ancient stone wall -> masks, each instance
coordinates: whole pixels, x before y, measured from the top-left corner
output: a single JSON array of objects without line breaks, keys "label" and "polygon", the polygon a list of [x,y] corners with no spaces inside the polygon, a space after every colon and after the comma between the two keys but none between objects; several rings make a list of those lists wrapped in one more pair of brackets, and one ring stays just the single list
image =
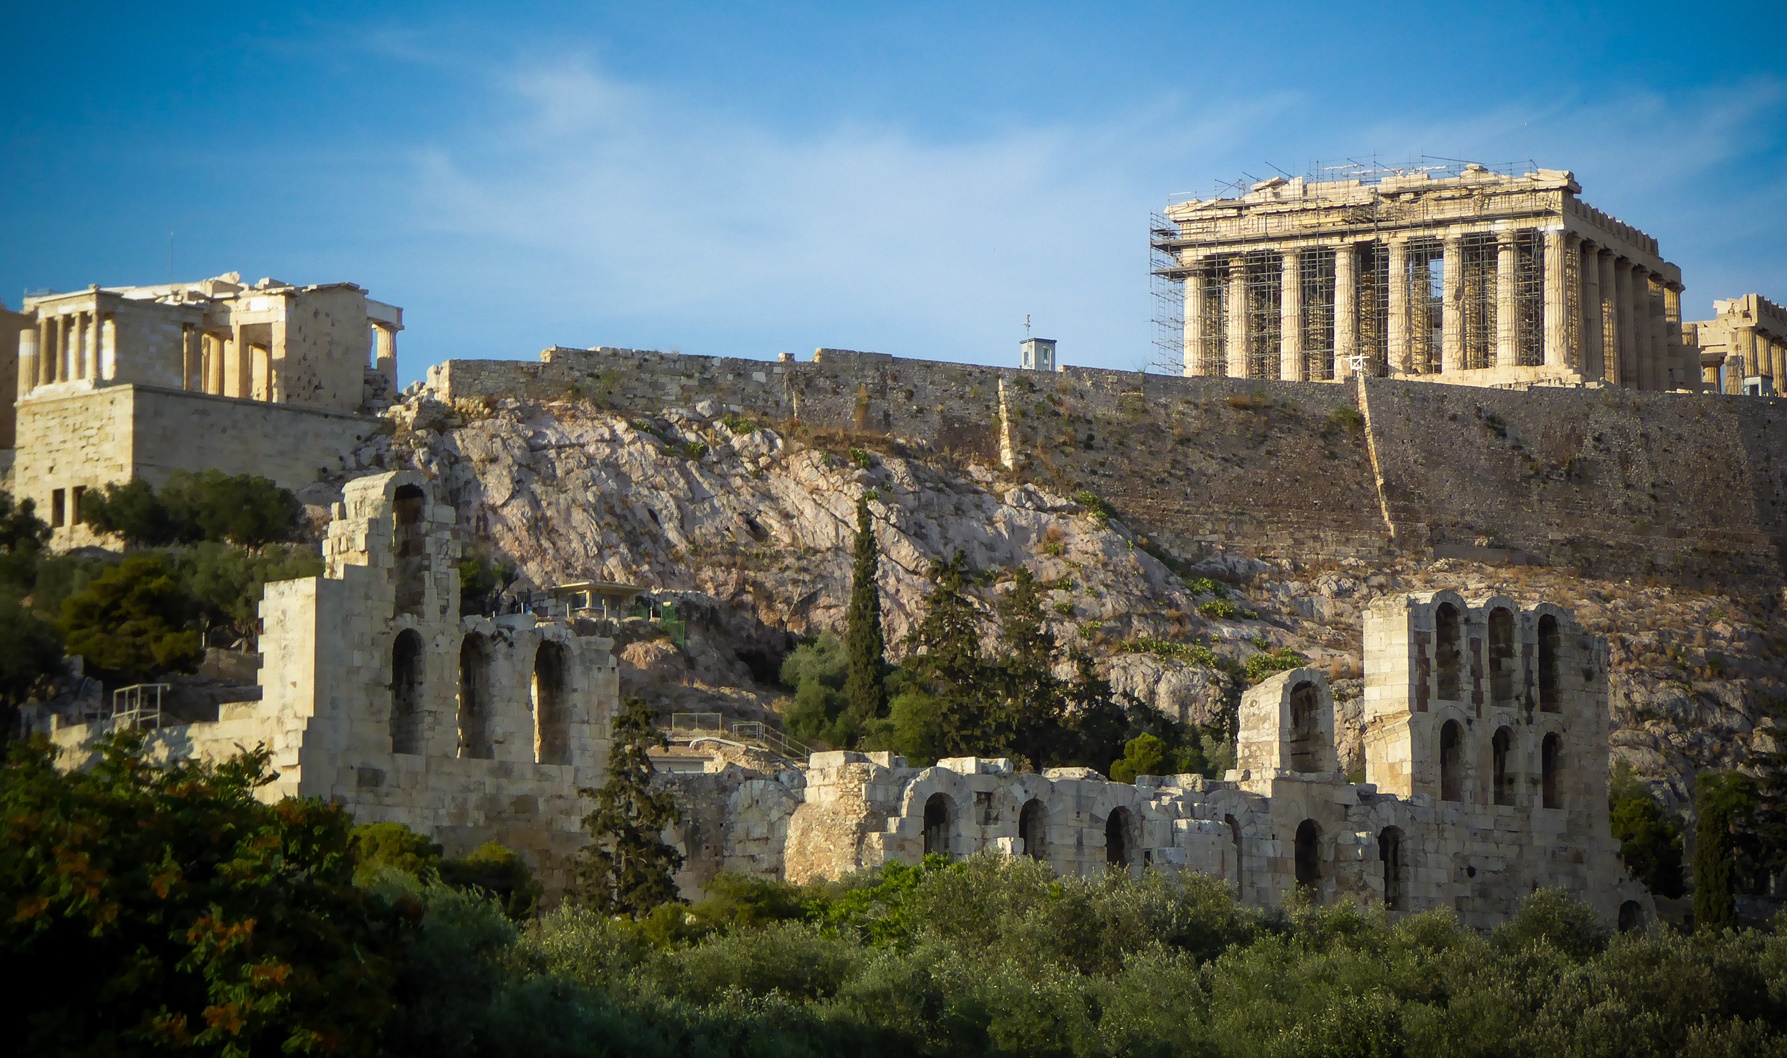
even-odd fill
[{"label": "ancient stone wall", "polygon": [[1176,377],[1076,368],[1052,374],[827,351],[815,362],[775,362],[610,350],[551,350],[542,364],[453,360],[431,369],[430,384],[444,399],[581,399],[640,414],[707,401],[744,416],[898,437],[910,444],[1014,463],[1020,471],[1069,492],[1087,488],[1109,501],[1136,530],[1187,559],[1214,543],[1262,556],[1313,559],[1370,556],[1395,548],[1563,565],[1602,575],[1656,573],[1692,582],[1751,577],[1780,582],[1787,520],[1779,495],[1787,485],[1787,404],[1738,397],[1559,388],[1504,390],[1368,379],[1363,408],[1355,385]]}]

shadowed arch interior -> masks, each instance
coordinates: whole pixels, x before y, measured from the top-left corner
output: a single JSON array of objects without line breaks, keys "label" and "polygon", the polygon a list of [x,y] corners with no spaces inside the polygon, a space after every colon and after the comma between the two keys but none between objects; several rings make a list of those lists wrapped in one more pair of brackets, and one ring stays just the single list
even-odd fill
[{"label": "shadowed arch interior", "polygon": [[566,679],[566,660],[564,648],[558,643],[548,641],[540,644],[536,652],[533,689],[536,734],[536,762],[542,764],[569,764],[569,724]]},{"label": "shadowed arch interior", "polygon": [[1562,766],[1561,753],[1561,739],[1556,733],[1546,734],[1542,743],[1541,756],[1542,807],[1549,809],[1561,808],[1560,771]]},{"label": "shadowed arch interior", "polygon": [[1542,712],[1556,713],[1560,711],[1560,637],[1557,618],[1550,614],[1544,614],[1539,618],[1537,639],[1539,707]]},{"label": "shadowed arch interior", "polygon": [[395,608],[397,613],[420,616],[426,593],[425,589],[428,560],[425,521],[426,496],[421,487],[411,484],[398,487],[393,495],[393,550],[395,569]]},{"label": "shadowed arch interior", "polygon": [[1321,829],[1313,819],[1306,819],[1299,824],[1296,832],[1294,853],[1296,882],[1299,886],[1316,887],[1322,878],[1320,849]]},{"label": "shadowed arch interior", "polygon": [[1450,701],[1461,701],[1462,632],[1459,611],[1450,603],[1443,603],[1435,611],[1435,653],[1436,697]]},{"label": "shadowed arch interior", "polygon": [[420,635],[413,629],[404,629],[395,639],[392,652],[392,699],[389,725],[392,753],[397,754],[420,754],[422,750],[421,702],[423,687],[423,644]]},{"label": "shadowed arch interior", "polygon": [[458,724],[459,736],[459,756],[471,759],[489,759],[493,757],[493,746],[490,735],[489,664],[488,646],[483,636],[473,633],[463,637],[459,660]]},{"label": "shadowed arch interior", "polygon": [[936,792],[926,801],[923,814],[923,834],[924,854],[950,855],[950,837],[954,814],[954,804],[946,794]]},{"label": "shadowed arch interior", "polygon": [[1492,777],[1493,799],[1496,805],[1515,805],[1515,778],[1512,766],[1513,736],[1511,729],[1503,727],[1497,730],[1492,739]]},{"label": "shadowed arch interior", "polygon": [[1033,859],[1042,860],[1046,855],[1046,841],[1047,809],[1041,801],[1033,798],[1025,803],[1021,811],[1019,825],[1020,836],[1024,843],[1024,854]]},{"label": "shadowed arch interior", "polygon": [[1128,868],[1134,859],[1134,833],[1133,816],[1129,809],[1120,806],[1110,813],[1105,827],[1107,865]]},{"label": "shadowed arch interior", "polygon": [[1317,717],[1319,701],[1316,685],[1311,681],[1302,681],[1293,688],[1290,695],[1291,733],[1288,762],[1290,770],[1305,773],[1319,771],[1320,732]]},{"label": "shadowed arch interior", "polygon": [[1513,705],[1515,688],[1515,624],[1512,612],[1503,606],[1491,610],[1488,622],[1488,642],[1491,692],[1493,703],[1498,706]]},{"label": "shadowed arch interior", "polygon": [[1406,907],[1402,833],[1399,828],[1391,826],[1383,829],[1378,836],[1378,849],[1383,868],[1383,887],[1385,907],[1390,910],[1402,910]]},{"label": "shadowed arch interior", "polygon": [[1448,720],[1442,727],[1440,735],[1440,796],[1443,801],[1462,801],[1463,781],[1463,729],[1457,720]]}]

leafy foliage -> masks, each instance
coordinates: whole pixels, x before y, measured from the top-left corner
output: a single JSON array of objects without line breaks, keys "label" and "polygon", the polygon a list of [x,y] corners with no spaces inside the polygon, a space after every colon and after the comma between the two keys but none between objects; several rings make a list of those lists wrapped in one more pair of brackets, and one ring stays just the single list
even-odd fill
[{"label": "leafy foliage", "polygon": [[28,499],[16,503],[8,492],[0,489],[0,594],[25,594],[35,586],[37,561],[51,534],[51,528],[36,515],[34,502]]},{"label": "leafy foliage", "polygon": [[474,542],[467,547],[458,564],[460,580],[460,616],[484,614],[494,612],[495,598],[517,579],[518,571],[514,563],[494,554],[480,543]]},{"label": "leafy foliage", "polygon": [[1681,897],[1683,890],[1681,872],[1682,846],[1680,822],[1671,816],[1638,778],[1629,764],[1622,761],[1616,767],[1609,785],[1609,806],[1612,835],[1621,843],[1621,854],[1626,867],[1656,895],[1672,898]]},{"label": "leafy foliage", "polygon": [[1696,804],[1698,814],[1694,858],[1694,922],[1697,930],[1716,930],[1733,928],[1736,923],[1734,894],[1737,882],[1737,862],[1740,852],[1735,832],[1754,807],[1755,794],[1753,780],[1739,773],[1704,773],[1697,779]]},{"label": "leafy foliage", "polygon": [[81,516],[96,530],[121,536],[132,546],[147,547],[204,541],[225,541],[252,548],[296,538],[303,507],[292,493],[257,475],[227,475],[214,469],[199,472],[175,471],[159,491],[140,479],[87,492],[82,499]]},{"label": "leafy foliage", "polygon": [[204,657],[200,634],[189,627],[198,603],[178,582],[168,560],[160,554],[132,554],[94,579],[86,588],[63,602],[61,624],[68,652],[86,656],[90,662],[101,669],[124,674],[146,675],[168,671],[189,671]]},{"label": "leafy foliage", "polygon": [[1264,650],[1249,657],[1244,664],[1244,674],[1248,683],[1253,684],[1259,683],[1275,674],[1305,666],[1308,662],[1308,657],[1291,648],[1287,647],[1276,650]]},{"label": "leafy foliage", "polygon": [[844,688],[849,677],[851,660],[843,642],[835,633],[826,630],[813,642],[799,645],[784,659],[780,672],[782,682],[795,690],[794,702],[784,715],[784,722],[791,733],[806,741],[836,746],[850,745],[858,731],[855,713],[849,709],[849,699]]},{"label": "leafy foliage", "polygon": [[97,764],[78,771],[59,773],[44,746],[17,747],[0,776],[0,929],[0,942],[17,972],[0,995],[0,1011],[21,1054],[101,1055],[171,1051],[222,1054],[377,1054],[396,968],[394,956],[420,906],[404,909],[352,887],[347,818],[338,807],[307,799],[262,804],[253,792],[273,779],[264,748],[214,767],[198,763],[148,764],[134,735],[102,743]]},{"label": "leafy foliage", "polygon": [[42,620],[11,598],[0,593],[0,669],[0,754],[4,753],[17,722],[18,710],[46,681],[60,670],[63,657],[61,637],[56,627]]},{"label": "leafy foliage", "polygon": [[601,788],[579,791],[596,804],[582,822],[594,841],[577,858],[575,900],[605,915],[644,916],[658,906],[678,901],[674,877],[682,862],[681,854],[662,840],[662,831],[677,820],[677,809],[668,791],[650,789],[653,772],[647,749],[666,745],[664,735],[653,726],[651,710],[641,698],[627,698],[612,725],[612,748],[608,766],[608,779]]}]

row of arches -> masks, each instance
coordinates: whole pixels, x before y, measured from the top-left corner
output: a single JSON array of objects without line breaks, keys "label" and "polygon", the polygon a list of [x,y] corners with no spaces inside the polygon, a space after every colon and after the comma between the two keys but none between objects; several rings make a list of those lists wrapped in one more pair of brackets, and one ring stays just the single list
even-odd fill
[{"label": "row of arches", "polygon": [[[548,640],[539,644],[534,654],[530,684],[534,762],[542,764],[569,764],[570,760],[570,711],[567,650],[562,644]],[[459,653],[456,698],[457,757],[469,759],[492,759],[496,753],[492,722],[495,703],[491,683],[491,647],[486,637],[475,633],[464,636]],[[423,639],[416,629],[404,629],[394,639],[391,658],[392,683],[389,728],[392,754],[424,754],[426,671]]]},{"label": "row of arches", "polygon": [[[1464,726],[1453,718],[1442,725],[1439,742],[1440,796],[1441,801],[1463,802],[1467,755]],[[1514,731],[1504,726],[1497,729],[1491,740],[1491,770],[1488,786],[1490,803],[1506,806],[1517,805],[1517,772],[1514,766]],[[1564,763],[1561,737],[1557,732],[1546,733],[1541,742],[1540,763],[1541,807],[1549,809],[1563,808],[1561,771]]]},{"label": "row of arches", "polygon": [[[1127,868],[1137,861],[1139,849],[1139,830],[1135,815],[1129,808],[1120,806],[1108,813],[1104,827],[1106,862],[1112,867]],[[923,854],[952,855],[951,841],[957,814],[955,803],[947,794],[939,792],[928,797],[923,810]],[[1046,860],[1048,856],[1048,808],[1040,799],[1032,798],[1024,803],[1019,814],[1019,836],[1023,844],[1023,854],[1031,859]]]},{"label": "row of arches", "polygon": [[[1490,697],[1493,705],[1507,707],[1516,706],[1525,681],[1516,681],[1521,669],[1514,612],[1505,606],[1492,608],[1487,619],[1487,661]],[[1448,601],[1435,608],[1434,672],[1436,698],[1447,701],[1463,701],[1465,660],[1464,619],[1458,607]],[[1548,613],[1539,615],[1536,634],[1537,702],[1540,712],[1561,712],[1561,632],[1556,615]]]}]

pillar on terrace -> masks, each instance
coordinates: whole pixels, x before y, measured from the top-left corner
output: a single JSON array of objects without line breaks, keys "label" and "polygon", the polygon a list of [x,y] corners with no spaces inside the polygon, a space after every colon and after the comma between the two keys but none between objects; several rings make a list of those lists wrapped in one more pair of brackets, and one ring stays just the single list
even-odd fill
[{"label": "pillar on terrace", "polygon": [[1568,284],[1570,280],[1566,263],[1573,253],[1569,243],[1570,237],[1560,227],[1544,230],[1543,263],[1544,290],[1543,313],[1543,361],[1546,367],[1557,370],[1567,367],[1570,359],[1569,342],[1570,330]]},{"label": "pillar on terrace", "polygon": [[17,397],[21,399],[28,395],[39,382],[39,352],[40,332],[36,326],[26,326],[19,331],[19,361],[17,375]]},{"label": "pillar on terrace", "polygon": [[1582,374],[1585,380],[1604,378],[1604,340],[1605,332],[1601,307],[1602,291],[1600,279],[1599,248],[1584,240],[1582,245],[1579,268],[1582,290],[1581,306],[1582,362]]},{"label": "pillar on terrace", "polygon": [[1350,377],[1352,359],[1357,353],[1357,296],[1356,251],[1353,243],[1343,242],[1336,247],[1335,256],[1334,355],[1334,379],[1338,381]]},{"label": "pillar on terrace", "polygon": [[1440,370],[1456,370],[1464,366],[1463,336],[1464,262],[1461,236],[1451,232],[1444,238],[1442,264],[1442,345]]},{"label": "pillar on terrace", "polygon": [[1666,391],[1671,389],[1671,366],[1667,339],[1666,312],[1664,300],[1664,286],[1660,275],[1653,272],[1648,274],[1645,291],[1648,322],[1648,388],[1655,391]]},{"label": "pillar on terrace", "polygon": [[1230,377],[1246,378],[1249,374],[1247,340],[1247,327],[1246,268],[1243,255],[1238,254],[1230,258],[1227,297],[1227,355],[1226,374]]},{"label": "pillar on terrace", "polygon": [[1513,231],[1497,232],[1495,355],[1495,366],[1502,368],[1519,366],[1518,324],[1516,303],[1518,256]]},{"label": "pillar on terrace", "polygon": [[1301,261],[1301,250],[1290,249],[1283,252],[1281,262],[1280,379],[1303,381],[1309,377],[1303,351]]},{"label": "pillar on terrace", "polygon": [[1410,373],[1408,290],[1407,240],[1403,238],[1386,239],[1388,250],[1387,282],[1388,286],[1387,311],[1387,366],[1390,374],[1405,375]]},{"label": "pillar on terrace", "polygon": [[1670,388],[1700,389],[1701,372],[1698,361],[1698,351],[1687,347],[1683,340],[1680,298],[1681,288],[1678,284],[1671,282],[1664,285],[1664,306],[1666,351],[1670,368]]},{"label": "pillar on terrace", "polygon": [[1608,381],[1621,386],[1630,385],[1629,368],[1629,345],[1630,267],[1628,262],[1610,252],[1605,259],[1607,268],[1611,273],[1611,283],[1607,271],[1603,272],[1604,288],[1612,291],[1611,297],[1605,298],[1610,307],[1611,326],[1607,337]]},{"label": "pillar on terrace", "polygon": [[231,335],[225,342],[224,358],[225,364],[225,382],[224,395],[239,398],[252,397],[251,352],[243,338],[241,326],[232,326]]},{"label": "pillar on terrace", "polygon": [[74,320],[72,314],[63,314],[58,317],[60,332],[58,343],[58,356],[56,381],[63,382],[71,379],[75,359],[78,355],[79,350]]},{"label": "pillar on terrace", "polygon": [[1183,375],[1188,377],[1204,373],[1206,369],[1207,343],[1203,330],[1203,319],[1205,308],[1205,293],[1201,259],[1191,258],[1183,262],[1189,270],[1184,279],[1183,359]]},{"label": "pillar on terrace", "polygon": [[202,388],[202,354],[199,348],[199,338],[195,327],[190,324],[183,324],[182,329],[181,356],[182,360],[182,389],[190,391]]}]

